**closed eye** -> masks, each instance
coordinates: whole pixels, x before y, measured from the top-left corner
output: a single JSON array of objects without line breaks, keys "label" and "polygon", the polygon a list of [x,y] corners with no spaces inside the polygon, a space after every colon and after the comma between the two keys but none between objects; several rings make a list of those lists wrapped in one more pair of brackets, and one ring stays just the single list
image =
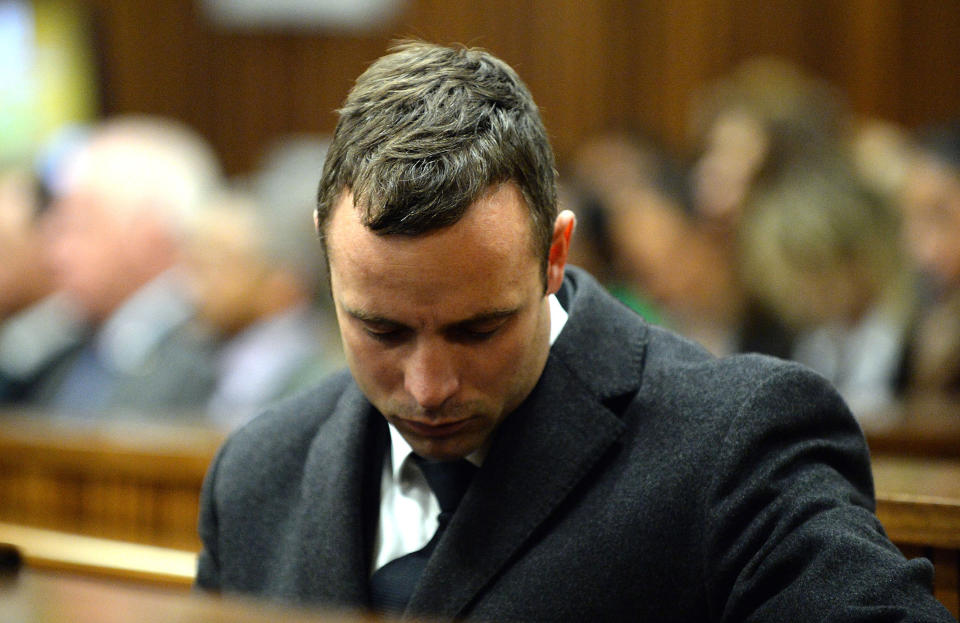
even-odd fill
[{"label": "closed eye", "polygon": [[495,336],[507,323],[510,317],[499,317],[470,322],[452,327],[449,332],[450,337],[455,341],[470,343],[475,343],[487,340]]},{"label": "closed eye", "polygon": [[[512,322],[522,310],[518,308],[503,309],[477,315],[463,321],[449,324],[443,329],[443,333],[450,342],[469,344],[477,344],[493,338]],[[344,306],[346,312],[358,326],[361,331],[370,338],[385,345],[392,346],[404,343],[414,338],[416,333],[411,327],[379,315]]]},{"label": "closed eye", "polygon": [[378,341],[388,343],[399,343],[403,338],[405,332],[401,330],[380,331],[366,330],[368,335]]},{"label": "closed eye", "polygon": [[496,334],[497,330],[483,331],[475,331],[464,330],[455,332],[452,337],[455,341],[466,342],[481,342],[490,338]]},{"label": "closed eye", "polygon": [[399,343],[406,339],[410,334],[410,329],[399,325],[376,323],[364,323],[363,330],[367,335],[377,341],[388,344],[394,344]]}]

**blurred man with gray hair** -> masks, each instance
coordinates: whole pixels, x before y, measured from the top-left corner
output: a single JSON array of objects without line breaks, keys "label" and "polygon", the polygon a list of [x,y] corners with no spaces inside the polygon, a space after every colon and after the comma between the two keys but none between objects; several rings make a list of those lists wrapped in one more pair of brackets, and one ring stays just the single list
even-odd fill
[{"label": "blurred man with gray hair", "polygon": [[179,269],[185,222],[220,185],[220,165],[212,149],[192,129],[171,120],[140,115],[111,119],[98,126],[64,164],[52,185],[50,258],[58,286],[82,311],[92,330],[88,341],[45,385],[39,397],[42,405],[70,411],[99,414],[118,409],[135,410],[177,410],[194,408],[205,401],[212,383],[211,351],[207,340],[191,323],[194,312]]}]

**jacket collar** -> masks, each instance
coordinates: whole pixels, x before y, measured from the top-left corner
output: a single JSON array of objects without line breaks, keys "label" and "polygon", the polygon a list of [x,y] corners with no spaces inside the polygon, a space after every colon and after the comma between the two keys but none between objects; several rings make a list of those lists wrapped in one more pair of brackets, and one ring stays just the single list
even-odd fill
[{"label": "jacket collar", "polygon": [[567,266],[566,278],[558,296],[570,316],[567,324],[551,350],[551,354],[563,362],[577,378],[602,401],[638,391],[641,380],[648,337],[648,325],[624,305],[612,296],[589,274],[579,268]]}]

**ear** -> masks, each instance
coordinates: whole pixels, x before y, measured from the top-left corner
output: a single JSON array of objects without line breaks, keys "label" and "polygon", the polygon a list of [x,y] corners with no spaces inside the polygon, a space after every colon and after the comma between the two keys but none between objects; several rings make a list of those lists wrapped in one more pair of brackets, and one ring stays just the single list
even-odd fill
[{"label": "ear", "polygon": [[570,210],[564,210],[557,216],[554,226],[551,245],[549,250],[547,270],[547,294],[554,294],[560,289],[564,276],[564,269],[567,261],[572,233],[575,226],[575,216]]}]

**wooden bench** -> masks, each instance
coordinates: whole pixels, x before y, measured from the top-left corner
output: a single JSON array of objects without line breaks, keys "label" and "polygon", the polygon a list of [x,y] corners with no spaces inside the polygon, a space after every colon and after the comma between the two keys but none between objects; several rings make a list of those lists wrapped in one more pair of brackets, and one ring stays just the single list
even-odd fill
[{"label": "wooden bench", "polygon": [[225,436],[222,432],[190,422],[151,422],[146,420],[86,421],[51,418],[37,414],[0,415],[0,521],[84,535],[196,551],[201,547],[196,532],[199,490],[209,462]]},{"label": "wooden bench", "polygon": [[902,403],[893,405],[881,412],[866,415],[861,419],[872,454],[883,455],[953,458],[960,459],[960,403],[957,399],[937,396],[916,396]]},{"label": "wooden bench", "polygon": [[0,575],[0,621],[22,623],[45,623],[65,621],[72,623],[167,623],[173,621],[180,623],[309,623],[386,623],[392,619],[361,613],[322,611],[290,607],[233,596],[218,597],[159,586],[150,586],[114,579],[25,567],[14,577],[6,578]]}]

